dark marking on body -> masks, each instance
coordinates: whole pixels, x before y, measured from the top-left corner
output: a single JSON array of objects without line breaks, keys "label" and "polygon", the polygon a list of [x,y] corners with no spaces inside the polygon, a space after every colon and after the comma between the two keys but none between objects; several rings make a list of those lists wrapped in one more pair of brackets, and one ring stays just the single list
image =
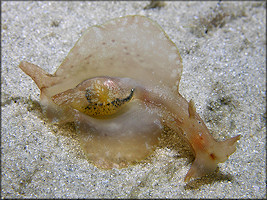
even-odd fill
[{"label": "dark marking on body", "polygon": [[[116,98],[116,99],[110,102],[109,102],[106,104],[108,106],[107,110],[105,107],[104,111],[105,110],[111,111],[110,110],[109,108],[111,104],[117,108],[124,104],[124,103],[128,102],[132,99],[134,92],[135,89],[133,88],[132,87],[130,95],[127,97],[123,99]],[[92,94],[91,90],[87,89],[89,90],[86,90],[85,96],[89,104],[85,109],[87,109],[91,110],[92,108],[96,111],[98,107],[101,107],[106,106],[102,103],[104,102],[94,103],[93,104],[91,100]]]}]

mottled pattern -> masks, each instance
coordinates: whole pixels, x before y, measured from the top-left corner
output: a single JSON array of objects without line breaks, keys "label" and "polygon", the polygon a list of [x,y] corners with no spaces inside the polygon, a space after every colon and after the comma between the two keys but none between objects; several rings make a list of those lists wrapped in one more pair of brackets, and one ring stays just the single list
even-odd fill
[{"label": "mottled pattern", "polygon": [[134,88],[128,90],[122,88],[113,80],[109,78],[105,78],[100,78],[94,79],[89,79],[81,83],[73,89],[68,90],[55,95],[52,98],[53,102],[60,106],[70,106],[73,108],[78,110],[83,113],[87,115],[96,117],[112,115],[120,111],[123,105],[131,100],[133,96],[134,92]]}]

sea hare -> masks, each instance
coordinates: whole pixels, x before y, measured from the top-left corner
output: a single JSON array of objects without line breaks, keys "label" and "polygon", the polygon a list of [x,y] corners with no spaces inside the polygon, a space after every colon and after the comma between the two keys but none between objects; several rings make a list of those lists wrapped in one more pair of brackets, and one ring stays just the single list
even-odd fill
[{"label": "sea hare", "polygon": [[194,153],[195,159],[190,169],[185,177],[185,181],[211,173],[216,169],[217,163],[224,162],[235,151],[237,141],[241,135],[222,141],[216,141],[209,132],[203,121],[196,112],[194,104],[192,100],[188,102],[179,94],[178,89],[182,71],[182,61],[176,46],[168,37],[158,24],[143,16],[126,16],[109,21],[103,25],[90,27],[77,42],[54,74],[49,74],[36,65],[23,61],[18,66],[34,80],[40,90],[41,105],[44,113],[51,122],[56,123],[74,122],[76,127],[80,144],[89,160],[99,167],[108,169],[125,167],[143,159],[150,155],[159,143],[164,127],[168,127],[182,137],[188,142]]}]

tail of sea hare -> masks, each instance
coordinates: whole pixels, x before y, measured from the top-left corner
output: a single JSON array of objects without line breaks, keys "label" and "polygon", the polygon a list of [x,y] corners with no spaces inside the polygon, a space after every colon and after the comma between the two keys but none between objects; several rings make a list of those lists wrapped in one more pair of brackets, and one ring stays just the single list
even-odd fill
[{"label": "tail of sea hare", "polygon": [[37,85],[40,90],[43,88],[52,86],[53,85],[57,82],[57,77],[52,76],[54,75],[49,74],[41,68],[38,66],[28,62],[24,61],[22,61],[21,63],[20,61],[19,67],[28,75],[32,78]]},{"label": "tail of sea hare", "polygon": [[240,135],[231,138],[224,141],[215,142],[213,146],[209,149],[209,152],[205,151],[196,152],[196,156],[194,161],[190,169],[186,175],[184,181],[188,181],[192,178],[200,177],[212,172],[217,168],[217,163],[224,162],[225,162],[230,155],[236,150],[236,146],[237,142],[240,138]]}]

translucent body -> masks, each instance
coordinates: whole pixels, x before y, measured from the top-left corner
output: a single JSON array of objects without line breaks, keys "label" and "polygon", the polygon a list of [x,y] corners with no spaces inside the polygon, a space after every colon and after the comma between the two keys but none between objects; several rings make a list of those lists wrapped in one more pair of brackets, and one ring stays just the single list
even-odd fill
[{"label": "translucent body", "polygon": [[21,62],[20,67],[26,74],[30,75],[40,89],[41,93],[41,103],[45,114],[53,122],[65,123],[71,121],[75,122],[81,146],[90,161],[102,168],[123,167],[141,160],[150,155],[159,143],[164,126],[168,127],[186,139],[195,155],[195,160],[185,179],[202,176],[215,170],[217,163],[225,161],[235,150],[239,136],[220,142],[213,139],[204,123],[196,112],[192,101],[188,102],[179,94],[178,89],[182,71],[182,61],[176,46],[172,43],[161,28],[154,22],[145,17],[137,16],[125,16],[111,21],[101,26],[95,26],[88,29],[75,45],[53,76],[48,74],[39,67],[27,62]]}]

